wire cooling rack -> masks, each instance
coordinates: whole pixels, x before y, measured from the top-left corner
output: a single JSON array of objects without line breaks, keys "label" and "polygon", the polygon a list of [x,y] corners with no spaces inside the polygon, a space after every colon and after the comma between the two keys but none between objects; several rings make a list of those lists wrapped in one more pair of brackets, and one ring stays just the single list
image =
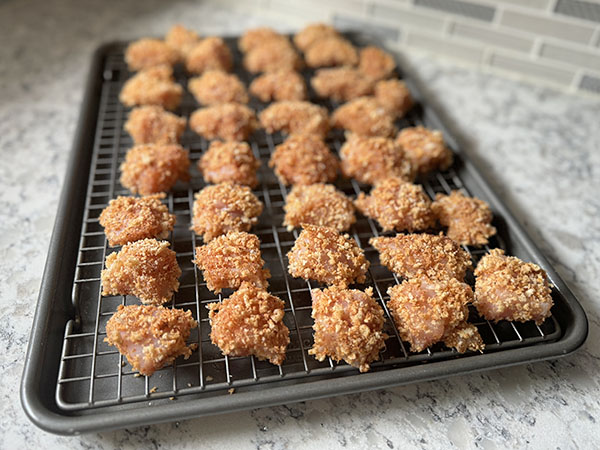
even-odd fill
[{"label": "wire cooling rack", "polygon": [[[119,183],[119,166],[133,142],[122,128],[129,112],[117,99],[122,86],[129,75],[123,57],[124,46],[115,46],[107,53],[104,60],[98,115],[72,297],[77,317],[66,323],[55,396],[57,406],[66,411],[78,411],[129,404],[157,405],[161,402],[205,398],[233,393],[237,387],[262,385],[267,390],[270,383],[287,380],[306,383],[312,379],[334,378],[358,373],[356,368],[328,359],[320,363],[306,352],[313,346],[310,290],[320,285],[288,276],[286,255],[293,245],[298,231],[288,232],[283,225],[283,207],[288,191],[267,167],[268,160],[276,145],[283,141],[282,135],[257,132],[250,141],[255,155],[263,162],[259,172],[260,185],[254,192],[266,207],[253,231],[261,240],[262,255],[271,274],[269,291],[285,301],[285,322],[290,330],[290,343],[283,366],[275,366],[251,357],[226,357],[209,340],[210,327],[206,305],[229,295],[231,290],[217,296],[207,289],[201,273],[192,263],[195,247],[203,243],[189,230],[194,193],[204,186],[195,165],[210,143],[187,129],[182,139],[182,145],[189,150],[192,163],[192,181],[188,184],[178,184],[164,200],[178,221],[169,239],[182,271],[179,289],[169,306],[190,310],[198,321],[198,328],[192,332],[189,342],[198,346],[188,360],[180,359],[149,377],[134,373],[118,351],[104,343],[106,323],[120,305],[137,304],[139,300],[128,296],[101,297],[100,275],[106,256],[119,249],[109,247],[98,221],[100,213],[115,196],[130,194]],[[470,359],[479,357],[476,353],[459,354],[438,344],[418,353],[412,353],[401,339],[386,306],[388,287],[401,281],[378,261],[377,252],[368,243],[369,238],[380,235],[380,229],[374,221],[359,214],[349,233],[360,245],[371,263],[365,287],[373,286],[375,296],[385,311],[385,331],[390,335],[378,361],[372,364],[372,371],[381,371],[458,358]],[[485,354],[554,341],[561,336],[561,326],[553,316],[542,324],[501,322],[496,324],[481,319],[471,306],[469,321],[476,325],[486,345]],[[468,190],[454,167],[418,180],[432,199],[437,192],[448,193],[454,189]],[[419,105],[397,124],[400,128],[424,123],[423,111]],[[368,188],[350,180],[339,180],[337,187],[351,197]],[[187,92],[177,114],[187,117],[199,106]],[[235,73],[248,85],[252,77],[240,67],[241,56],[229,40],[236,62]],[[334,130],[327,141],[331,148],[338,151],[343,142],[343,133]],[[489,250],[487,246],[479,249],[466,247],[475,264]],[[332,109],[338,106],[330,101],[319,101],[311,91],[311,100]],[[183,71],[176,71],[177,81],[186,87],[188,78]],[[492,239],[490,247],[505,247],[501,235]],[[250,105],[258,112],[267,105],[253,99]]]}]

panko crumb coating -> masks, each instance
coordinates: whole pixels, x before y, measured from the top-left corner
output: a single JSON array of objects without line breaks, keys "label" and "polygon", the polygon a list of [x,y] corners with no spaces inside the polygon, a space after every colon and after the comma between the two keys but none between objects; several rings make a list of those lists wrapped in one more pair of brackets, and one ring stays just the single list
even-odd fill
[{"label": "panko crumb coating", "polygon": [[274,71],[265,73],[254,79],[250,85],[249,90],[251,94],[263,102],[288,100],[303,101],[307,99],[307,90],[305,82],[302,76],[297,71],[286,69],[281,69]]},{"label": "panko crumb coating", "polygon": [[387,111],[374,97],[367,96],[357,98],[342,105],[333,112],[332,119],[333,126],[337,128],[342,128],[359,135],[370,136],[390,137],[395,133],[396,129],[394,125],[394,116]]},{"label": "panko crumb coating", "polygon": [[263,268],[265,262],[261,257],[260,242],[257,236],[249,233],[232,231],[224,235],[217,237],[201,247],[196,248],[196,258],[193,262],[203,271],[203,276],[207,284],[208,289],[216,293],[220,293],[222,289],[229,288],[238,289],[243,282],[249,282],[260,288],[265,289],[268,285],[267,279],[271,277],[269,270]]},{"label": "panko crumb coating", "polygon": [[378,103],[387,111],[396,117],[404,117],[409,110],[413,107],[414,103],[409,90],[403,81],[396,79],[391,79],[389,80],[383,80],[376,83],[374,89],[374,95]]},{"label": "panko crumb coating", "polygon": [[171,364],[177,357],[182,356],[186,359],[190,357],[195,345],[185,345],[192,329],[197,327],[197,322],[193,319],[191,311],[186,311],[148,305],[119,305],[117,312],[110,318],[106,325],[106,337],[104,341],[117,348],[120,353],[125,356],[133,369],[146,376],[150,376],[156,371],[163,367]]},{"label": "panko crumb coating", "polygon": [[[473,299],[473,292],[468,285],[453,278],[433,279],[424,276],[410,279],[388,289],[389,300],[387,305],[393,317],[402,340],[408,342],[413,352],[419,352],[436,343],[449,338],[449,343],[457,342],[457,336],[453,334],[457,327],[463,327],[468,315],[468,305]],[[483,348],[468,348],[472,350],[480,350]]]},{"label": "panko crumb coating", "polygon": [[347,40],[337,36],[332,37],[325,37],[317,40],[306,49],[304,53],[304,57],[307,65],[312,68],[338,66],[355,66],[358,62],[358,54],[355,47]]},{"label": "panko crumb coating", "polygon": [[173,66],[178,60],[178,53],[161,40],[148,38],[144,38],[129,44],[125,51],[125,60],[130,71],[136,71],[162,65]]},{"label": "panko crumb coating", "polygon": [[190,117],[190,127],[193,131],[209,140],[217,138],[225,140],[244,141],[254,132],[258,125],[254,111],[245,105],[234,103],[225,103],[196,110]]},{"label": "panko crumb coating", "polygon": [[268,27],[257,27],[246,31],[240,38],[238,41],[238,47],[241,52],[245,53],[266,42],[272,40],[287,40],[285,37],[273,29]]},{"label": "panko crumb coating", "polygon": [[524,322],[532,320],[538,325],[542,324],[546,318],[550,317],[553,304],[550,285],[545,271],[535,264],[525,262],[515,257],[505,255],[502,249],[492,249],[489,254],[484,256],[479,262],[474,273],[476,277],[475,288],[475,300],[474,304],[481,315],[486,319],[495,321],[504,320]]},{"label": "panko crumb coating", "polygon": [[361,192],[355,202],[355,206],[366,216],[377,220],[384,231],[420,231],[435,227],[435,217],[431,209],[431,201],[424,191],[422,186],[410,183],[398,178],[387,178],[379,183],[373,188],[368,196]]},{"label": "panko crumb coating", "polygon": [[373,237],[368,242],[378,251],[381,263],[398,275],[404,278],[412,278],[425,275],[431,278],[450,277],[463,281],[468,269],[472,269],[472,263],[469,253],[452,240],[444,235],[418,234],[400,234],[393,237]]},{"label": "panko crumb coating", "polygon": [[339,38],[341,37],[338,31],[333,26],[322,23],[314,23],[308,25],[296,34],[293,39],[294,43],[298,49],[304,52],[313,44],[317,41],[326,38]]},{"label": "panko crumb coating", "polygon": [[214,238],[232,231],[247,231],[258,222],[257,218],[263,210],[263,205],[247,186],[242,186],[231,183],[222,183],[205,187],[195,195],[195,201],[193,207],[193,217],[191,229],[198,235],[203,235],[204,242],[208,242]]},{"label": "panko crumb coating", "polygon": [[472,197],[468,197],[458,190],[453,190],[450,195],[437,194],[436,199],[432,204],[432,210],[442,226],[447,227],[446,233],[450,238],[463,245],[471,245],[480,246],[488,243],[488,238],[496,234],[496,228],[491,225],[493,215],[489,206],[486,202],[480,199]]},{"label": "panko crumb coating", "polygon": [[149,238],[166,239],[173,228],[176,221],[175,215],[169,213],[167,206],[162,203],[161,199],[165,198],[165,193],[140,197],[132,197],[120,196],[110,201],[108,205],[101,213],[99,217],[99,223],[103,227],[110,246],[122,245],[139,240]]},{"label": "panko crumb coating", "polygon": [[364,254],[363,250],[357,245],[356,241],[346,234],[340,234],[335,228],[305,224],[293,247],[287,255],[289,261],[288,270],[293,277],[316,280],[323,283],[345,287],[354,282],[363,283],[366,279],[365,275],[370,265]]},{"label": "panko crumb coating", "polygon": [[406,158],[401,146],[391,139],[380,137],[368,137],[351,134],[340,149],[341,161],[341,169],[344,176],[355,178],[361,183],[374,184],[391,177],[398,177],[411,182],[415,178],[411,164]]},{"label": "panko crumb coating", "polygon": [[162,65],[146,69],[139,72],[125,82],[119,95],[119,100],[125,105],[129,107],[140,105],[156,105],[164,107],[165,109],[172,110],[178,107],[181,101],[183,89],[180,85],[174,82],[172,67]]},{"label": "panko crumb coating", "polygon": [[144,144],[135,146],[128,151],[123,162],[120,167],[121,174],[120,183],[135,194],[147,195],[170,190],[178,180],[189,181],[189,160],[188,151],[176,144]]},{"label": "panko crumb coating", "polygon": [[357,69],[350,67],[335,68],[319,69],[311,80],[311,84],[318,96],[331,99],[338,102],[343,102],[373,93],[373,82]]},{"label": "panko crumb coating", "polygon": [[225,142],[217,141],[212,141],[206,153],[204,153],[198,163],[199,168],[205,181],[209,183],[217,184],[223,182],[231,182],[236,184],[245,185],[253,188],[258,185],[258,180],[256,174],[257,169],[260,167],[261,163],[254,155],[249,145],[245,142],[229,141]]},{"label": "panko crumb coating", "polygon": [[329,130],[329,120],[327,108],[305,101],[281,101],[273,103],[262,111],[259,115],[260,123],[267,133],[272,133],[279,131],[288,134],[313,134],[324,138]]},{"label": "panko crumb coating", "polygon": [[191,50],[200,41],[200,37],[194,30],[190,30],[179,24],[176,24],[170,28],[165,37],[165,43],[179,55],[179,60],[183,62]]},{"label": "panko crumb coating", "polygon": [[358,69],[367,77],[375,81],[388,78],[393,74],[396,64],[392,55],[375,46],[368,46],[361,49],[359,53],[359,62]]},{"label": "panko crumb coating", "polygon": [[442,133],[437,130],[430,130],[421,126],[402,129],[399,133],[396,140],[403,148],[406,155],[410,160],[417,173],[424,174],[434,170],[445,170],[450,167],[453,161],[453,152],[445,145]]},{"label": "panko crumb coating", "polygon": [[257,73],[274,71],[282,69],[295,70],[302,68],[303,62],[300,56],[296,51],[288,40],[284,39],[272,39],[265,41],[254,47],[246,53],[243,59],[243,65],[250,73]]},{"label": "panko crumb coating", "polygon": [[443,342],[446,347],[453,348],[459,353],[464,353],[467,351],[476,351],[483,352],[485,345],[481,336],[476,326],[465,321],[464,321],[443,337]]},{"label": "panko crumb coating", "polygon": [[315,289],[311,290],[312,300],[312,316],[314,320],[314,346],[307,352],[315,357],[318,361],[322,361],[328,356],[337,361],[343,360],[352,366],[356,367],[362,372],[367,372],[370,368],[370,363],[379,359],[379,353],[385,346],[385,340],[389,336],[382,331],[385,322],[383,309],[378,304],[372,296],[373,288],[368,288],[364,291],[331,287],[323,290]]},{"label": "panko crumb coating", "polygon": [[213,344],[217,345],[224,355],[235,356],[246,356],[253,355],[260,360],[269,360],[272,364],[281,365],[285,359],[286,348],[290,341],[289,336],[289,330],[283,321],[284,313],[284,301],[249,283],[243,283],[239,289],[221,303],[211,303],[207,305],[211,327],[210,337]]},{"label": "panko crumb coating", "polygon": [[294,228],[307,224],[331,227],[339,231],[347,231],[356,220],[354,206],[351,200],[333,186],[334,185],[318,183],[309,185],[295,185],[287,196],[284,208],[285,214],[283,225],[290,231]]},{"label": "panko crumb coating", "polygon": [[124,128],[132,137],[134,144],[178,144],[186,126],[187,122],[186,118],[178,116],[165,110],[159,106],[141,106],[133,109],[130,113]]},{"label": "panko crumb coating", "polygon": [[320,137],[314,135],[296,134],[290,136],[281,144],[275,147],[269,162],[269,167],[273,168],[276,174],[283,184],[288,185],[301,184],[305,185],[323,182],[330,182],[336,180],[339,169],[339,162],[337,158]]},{"label": "panko crumb coating", "polygon": [[247,104],[249,99],[245,86],[236,75],[227,73],[220,70],[210,70],[205,72],[199,77],[191,78],[188,83],[188,89],[199,103],[203,105],[213,105],[232,102]]},{"label": "panko crumb coating", "polygon": [[221,70],[227,72],[231,71],[233,64],[232,55],[230,50],[222,38],[216,37],[207,37],[196,44],[192,47],[186,57],[185,64],[187,71],[191,73],[199,74],[209,70]]},{"label": "panko crumb coating", "polygon": [[158,241],[154,239],[143,239],[123,246],[119,252],[112,253],[106,257],[106,269],[101,271],[102,292],[103,296],[118,295],[132,295],[137,297],[145,304],[160,305],[171,300],[173,293],[178,291],[179,283],[178,279],[182,273],[177,262],[176,253],[168,248],[170,243],[163,241]]}]

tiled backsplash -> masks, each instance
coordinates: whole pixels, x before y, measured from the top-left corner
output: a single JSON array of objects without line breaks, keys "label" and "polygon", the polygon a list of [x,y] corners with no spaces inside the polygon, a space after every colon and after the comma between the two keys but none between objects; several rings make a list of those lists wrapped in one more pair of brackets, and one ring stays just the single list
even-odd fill
[{"label": "tiled backsplash", "polygon": [[321,21],[330,22],[341,28],[362,29],[376,34],[395,47],[419,49],[480,66],[486,70],[524,77],[533,82],[551,84],[572,92],[600,94],[600,0],[251,0],[235,2],[220,0],[220,4],[226,3],[237,8],[248,8],[262,15],[274,18],[291,27],[300,27],[308,22]]}]

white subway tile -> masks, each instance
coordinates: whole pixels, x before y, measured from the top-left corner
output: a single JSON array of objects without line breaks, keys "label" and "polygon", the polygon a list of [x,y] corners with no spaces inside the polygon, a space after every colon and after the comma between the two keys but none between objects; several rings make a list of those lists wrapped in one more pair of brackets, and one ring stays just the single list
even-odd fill
[{"label": "white subway tile", "polygon": [[333,25],[343,30],[353,30],[366,32],[386,41],[394,41],[399,39],[400,32],[397,26],[392,26],[378,23],[371,18],[360,18],[339,14],[335,14],[333,18]]},{"label": "white subway tile", "polygon": [[515,5],[526,8],[535,9],[546,10],[554,0],[486,0],[492,3],[499,4],[508,4]]},{"label": "white subway tile", "polygon": [[541,48],[540,52],[540,56],[557,61],[573,64],[577,66],[600,70],[600,49],[588,50],[584,48],[576,49],[571,46],[567,47],[562,45],[558,45],[553,43],[544,43]]},{"label": "white subway tile", "polygon": [[414,47],[430,51],[445,56],[454,57],[472,62],[478,63],[482,60],[483,48],[479,46],[460,43],[442,36],[434,36],[429,34],[425,34],[413,31],[409,31],[405,42],[408,47]]},{"label": "white subway tile", "polygon": [[490,59],[490,66],[500,69],[523,74],[529,76],[543,78],[549,81],[565,85],[570,84],[575,74],[576,70],[568,70],[548,63],[536,62],[523,58],[519,58],[514,56],[497,52],[493,52]]},{"label": "white subway tile", "polygon": [[373,15],[377,18],[396,21],[402,24],[420,28],[424,28],[442,31],[444,24],[443,14],[435,14],[439,17],[435,17],[433,13],[425,14],[414,9],[409,10],[407,6],[401,3],[399,3],[395,8],[390,5],[383,5],[377,4],[373,5]]},{"label": "white subway tile", "polygon": [[496,30],[489,26],[484,26],[465,23],[456,21],[451,29],[451,33],[462,38],[469,39],[477,42],[481,42],[501,47],[527,52],[531,50],[534,41],[533,37],[527,37],[515,36],[514,32],[500,31]]}]

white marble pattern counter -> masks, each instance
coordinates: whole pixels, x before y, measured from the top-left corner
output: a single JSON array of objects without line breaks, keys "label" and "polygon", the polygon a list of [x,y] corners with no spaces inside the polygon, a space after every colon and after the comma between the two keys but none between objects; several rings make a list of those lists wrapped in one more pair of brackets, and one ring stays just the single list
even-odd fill
[{"label": "white marble pattern counter", "polygon": [[419,55],[407,55],[418,74],[454,115],[458,127],[473,143],[473,147],[495,187],[582,302],[591,324],[587,345],[575,355],[559,360],[367,393],[175,423],[73,437],[52,436],[38,429],[25,418],[18,397],[18,386],[48,244],[82,96],[82,90],[91,52],[101,41],[164,33],[171,24],[179,21],[205,33],[236,32],[257,24],[282,25],[218,7],[213,3],[174,2],[60,1],[41,2],[12,0],[0,3],[0,349],[0,400],[0,448],[74,448],[97,449],[128,448],[245,448],[268,449],[301,448],[516,448],[593,448],[600,431],[600,351],[596,345],[600,336],[600,103],[471,71]]}]

